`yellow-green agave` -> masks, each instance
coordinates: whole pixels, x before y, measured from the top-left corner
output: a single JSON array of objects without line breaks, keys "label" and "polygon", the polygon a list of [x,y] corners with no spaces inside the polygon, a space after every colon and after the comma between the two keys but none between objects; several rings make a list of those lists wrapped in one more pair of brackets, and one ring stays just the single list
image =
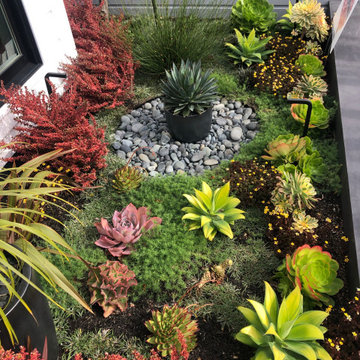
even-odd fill
[{"label": "yellow-green agave", "polygon": [[187,219],[193,221],[189,229],[192,230],[203,228],[204,236],[212,242],[218,230],[232,239],[233,237],[233,233],[230,227],[234,222],[236,220],[245,218],[244,211],[236,208],[240,201],[239,199],[229,196],[230,186],[230,182],[227,183],[213,192],[212,190],[206,182],[202,182],[202,191],[195,189],[195,196],[193,195],[183,194],[192,206],[190,207],[185,207],[181,210],[187,212],[182,219]]}]

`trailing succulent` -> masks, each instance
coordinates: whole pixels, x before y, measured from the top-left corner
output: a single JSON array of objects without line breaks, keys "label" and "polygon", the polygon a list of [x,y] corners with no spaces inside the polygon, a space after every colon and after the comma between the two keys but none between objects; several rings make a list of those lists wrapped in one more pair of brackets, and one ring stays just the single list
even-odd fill
[{"label": "trailing succulent", "polygon": [[107,262],[94,268],[89,272],[88,285],[91,295],[90,304],[98,303],[103,308],[104,312],[103,316],[106,317],[110,316],[114,311],[118,309],[124,312],[127,308],[128,295],[127,294],[130,287],[137,285],[134,272],[129,270],[127,266],[117,261],[112,261],[108,260]]},{"label": "trailing succulent", "polygon": [[212,102],[216,100],[216,92],[217,88],[215,79],[210,77],[212,71],[208,70],[202,75],[201,66],[201,61],[194,63],[189,60],[185,62],[182,60],[179,69],[174,63],[170,72],[166,71],[167,82],[162,81],[162,89],[164,96],[164,100],[166,109],[176,115],[180,115],[185,117],[194,114],[200,114],[210,107]]},{"label": "trailing succulent", "polygon": [[328,330],[321,325],[329,314],[323,311],[309,311],[303,312],[303,297],[298,286],[284,299],[279,307],[277,298],[275,292],[267,282],[265,282],[265,294],[264,305],[254,300],[248,300],[255,310],[253,310],[240,306],[239,310],[250,324],[242,329],[235,335],[235,339],[247,345],[257,348],[255,355],[251,360],[282,360],[286,359],[293,360],[332,360],[327,351],[317,343],[317,340],[324,340],[324,333]]},{"label": "trailing succulent", "polygon": [[321,60],[316,56],[309,54],[301,54],[297,60],[296,59],[295,65],[299,67],[302,73],[306,75],[310,75],[322,77],[326,75],[326,73],[324,70],[324,66]]},{"label": "trailing succulent", "polygon": [[[315,128],[324,129],[329,126],[329,111],[326,109],[321,100],[317,99],[313,99],[309,101],[311,101],[312,105],[312,109],[310,119],[309,128]],[[305,104],[291,104],[291,114],[295,120],[304,124],[305,123],[308,106]]]},{"label": "trailing succulent", "polygon": [[276,211],[288,213],[297,210],[302,210],[306,208],[313,208],[313,203],[317,201],[315,197],[316,193],[315,189],[311,183],[310,178],[295,169],[294,173],[292,173],[285,171],[281,177],[278,177],[279,181],[276,187],[272,193],[271,201],[275,207]]},{"label": "trailing succulent", "polygon": [[322,250],[320,246],[311,247],[308,245],[304,245],[296,249],[292,256],[288,254],[282,265],[277,269],[283,275],[280,286],[284,293],[288,293],[292,287],[297,286],[301,289],[302,293],[319,306],[322,302],[326,305],[334,305],[334,301],[330,296],[337,294],[344,284],[342,280],[336,277],[339,265],[328,252]]},{"label": "trailing succulent", "polygon": [[291,13],[289,18],[291,22],[299,26],[301,30],[303,35],[314,40],[315,39],[321,42],[325,40],[328,35],[329,26],[326,21],[326,16],[324,10],[321,5],[317,0],[303,0],[296,3],[292,8]]},{"label": "trailing succulent", "polygon": [[147,342],[156,346],[158,351],[160,351],[163,357],[170,355],[173,345],[180,353],[181,349],[178,333],[180,331],[184,338],[189,352],[195,348],[197,340],[195,334],[198,330],[197,320],[191,320],[191,314],[186,308],[182,308],[175,305],[171,307],[164,305],[162,311],[152,311],[152,319],[145,322],[145,325],[149,331],[153,334],[147,341]]},{"label": "trailing succulent", "polygon": [[231,17],[234,24],[236,28],[240,29],[243,33],[249,33],[253,28],[258,34],[264,33],[271,29],[275,25],[276,21],[276,14],[273,10],[273,6],[266,0],[238,0],[232,8],[232,13]]},{"label": "trailing succulent", "polygon": [[255,36],[255,31],[253,28],[250,33],[247,37],[241,33],[238,29],[234,29],[236,34],[236,36],[238,43],[238,47],[230,43],[225,44],[232,52],[228,52],[228,56],[234,60],[234,64],[244,64],[248,67],[254,63],[263,63],[267,55],[273,53],[275,50],[266,50],[266,44],[270,41],[271,37],[261,39]]},{"label": "trailing succulent", "polygon": [[218,230],[232,239],[233,233],[230,227],[234,222],[236,220],[245,218],[243,211],[235,207],[240,203],[239,199],[229,196],[230,186],[230,182],[227,183],[213,192],[207,183],[202,182],[202,191],[195,189],[195,196],[193,195],[183,194],[192,206],[183,208],[181,209],[187,213],[181,218],[193,221],[189,229],[191,230],[203,228],[204,237],[212,242]]},{"label": "trailing succulent", "polygon": [[145,206],[138,209],[131,203],[120,212],[115,211],[112,219],[113,227],[111,227],[106,219],[101,218],[101,221],[94,224],[101,236],[95,243],[100,247],[107,249],[112,256],[119,257],[123,255],[129,255],[133,250],[133,244],[139,240],[142,234],[142,232],[150,229],[161,223],[162,219],[158,217],[148,218],[148,210]]}]

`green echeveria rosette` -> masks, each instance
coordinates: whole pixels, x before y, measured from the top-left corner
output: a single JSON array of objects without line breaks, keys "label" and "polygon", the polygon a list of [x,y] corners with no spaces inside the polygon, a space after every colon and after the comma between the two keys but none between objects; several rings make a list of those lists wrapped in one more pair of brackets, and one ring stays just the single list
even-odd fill
[{"label": "green echeveria rosette", "polygon": [[293,283],[301,288],[303,293],[318,304],[323,303],[326,305],[334,305],[334,301],[330,296],[337,294],[344,284],[342,280],[336,277],[339,266],[337,262],[331,257],[330,253],[323,251],[320,246],[311,247],[308,245],[304,245],[296,250],[292,257],[287,254],[286,263],[286,268],[289,276]]},{"label": "green echeveria rosette", "polygon": [[309,54],[301,54],[297,60],[296,59],[295,65],[299,67],[303,74],[308,75],[310,75],[322,77],[326,75],[322,61],[316,56]]},{"label": "green echeveria rosette", "polygon": [[[309,128],[315,128],[324,129],[329,126],[329,111],[325,107],[322,102],[318,99],[311,100],[312,106],[312,110],[310,119]],[[308,106],[304,104],[292,104],[291,109],[291,114],[295,120],[300,122],[304,124],[305,122]]]}]

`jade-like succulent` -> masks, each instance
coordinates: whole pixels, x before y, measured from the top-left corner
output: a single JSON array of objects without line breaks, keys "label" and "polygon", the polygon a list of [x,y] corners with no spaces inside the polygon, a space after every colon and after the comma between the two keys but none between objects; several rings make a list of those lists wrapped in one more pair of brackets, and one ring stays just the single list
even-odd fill
[{"label": "jade-like succulent", "polygon": [[299,92],[299,93],[303,94],[303,97],[311,99],[318,98],[322,99],[323,96],[327,94],[328,86],[326,82],[318,76],[310,75],[303,75],[297,84],[294,90]]},{"label": "jade-like succulent", "polygon": [[[326,129],[329,125],[329,111],[326,109],[321,100],[317,99],[312,99],[311,101],[312,105],[312,109],[310,119],[309,128],[314,128],[316,127],[320,129]],[[291,104],[291,114],[295,120],[300,122],[304,124],[305,123],[308,106],[304,104]]]},{"label": "jade-like succulent", "polygon": [[272,193],[272,198],[271,200],[275,206],[277,201],[279,197],[283,197],[284,201],[286,199],[288,203],[288,208],[292,210],[302,210],[306,208],[313,208],[313,203],[317,201],[315,197],[316,193],[315,189],[311,183],[310,178],[295,169],[294,173],[292,173],[285,171],[279,179],[279,181],[276,187]]},{"label": "jade-like succulent", "polygon": [[125,311],[127,307],[128,296],[127,294],[130,287],[137,285],[134,272],[129,270],[127,266],[117,261],[110,261],[110,260],[105,263],[94,268],[89,273],[88,285],[91,295],[90,304],[98,303],[103,308],[104,312],[103,316],[106,317],[110,316],[114,311],[118,309],[122,311]]},{"label": "jade-like succulent", "polygon": [[292,227],[294,231],[301,233],[305,232],[312,233],[313,233],[314,229],[318,227],[318,221],[316,218],[309,216],[311,215],[306,215],[305,211],[295,211],[292,216],[293,220]]},{"label": "jade-like succulent", "polygon": [[249,33],[253,28],[259,34],[266,32],[274,26],[276,22],[276,14],[274,11],[274,6],[270,4],[267,0],[238,0],[232,8],[232,13],[231,17],[234,24],[236,28],[245,33]]},{"label": "jade-like succulent", "polygon": [[339,265],[328,252],[321,250],[323,249],[319,246],[310,247],[309,245],[304,245],[297,249],[292,256],[287,255],[283,265],[278,269],[284,273],[285,271],[293,286],[300,287],[302,293],[318,304],[324,303],[326,305],[334,305],[334,301],[330,296],[337,294],[344,284],[342,280],[336,277]]},{"label": "jade-like succulent", "polygon": [[290,17],[290,21],[300,26],[304,35],[314,40],[315,39],[321,42],[325,40],[328,35],[329,26],[326,21],[326,18],[324,10],[321,5],[317,0],[303,0],[296,3],[292,8]]},{"label": "jade-like succulent", "polygon": [[298,66],[303,74],[310,75],[318,76],[322,77],[326,75],[322,61],[316,56],[308,54],[301,54],[297,60],[296,59],[295,65]]},{"label": "jade-like succulent", "polygon": [[180,331],[184,338],[189,352],[195,348],[197,340],[196,337],[196,333],[198,330],[197,320],[191,320],[192,315],[186,308],[182,308],[175,305],[171,307],[164,305],[162,311],[152,311],[152,319],[145,322],[145,325],[152,335],[147,341],[149,343],[155,345],[158,351],[160,351],[163,357],[170,355],[173,345],[180,353],[181,349],[181,345],[178,336],[178,331]]},{"label": "jade-like succulent", "polygon": [[299,135],[287,134],[285,135],[280,135],[274,140],[270,142],[265,150],[268,154],[262,156],[263,159],[277,162],[282,163],[291,163],[299,161],[306,153],[306,148],[311,144],[311,140],[307,137],[300,137]]},{"label": "jade-like succulent", "polygon": [[111,227],[106,219],[101,218],[101,221],[94,224],[101,236],[95,243],[97,245],[108,250],[110,254],[116,257],[120,257],[123,255],[129,255],[133,250],[133,244],[138,241],[142,234],[142,231],[148,230],[161,223],[162,220],[158,217],[148,218],[148,209],[145,207],[136,208],[133,204],[130,204],[120,212],[115,211],[112,219],[113,227]]},{"label": "jade-like succulent", "polygon": [[195,189],[195,196],[193,195],[183,194],[192,206],[182,208],[182,210],[186,212],[182,219],[187,219],[193,221],[189,229],[190,230],[198,229],[202,227],[205,238],[206,238],[212,242],[218,230],[232,239],[233,237],[233,233],[230,227],[234,222],[236,220],[245,218],[243,211],[235,207],[240,203],[239,199],[229,196],[230,188],[230,182],[227,183],[213,192],[207,183],[202,182],[202,191]]},{"label": "jade-like succulent", "polygon": [[180,115],[186,117],[193,114],[200,114],[207,110],[217,98],[216,92],[217,88],[215,79],[210,77],[212,71],[208,70],[202,75],[201,65],[201,61],[194,63],[189,60],[185,62],[182,60],[179,69],[174,63],[170,72],[166,71],[167,82],[162,81],[162,89],[164,96],[164,100],[166,109],[176,115]]},{"label": "jade-like succulent", "polygon": [[238,43],[238,47],[230,43],[225,44],[232,52],[228,52],[228,56],[234,60],[234,64],[244,64],[248,67],[254,63],[263,63],[266,56],[275,50],[266,50],[266,44],[270,41],[271,37],[261,39],[255,36],[255,31],[253,28],[250,33],[247,37],[241,33],[238,29],[234,29],[235,31]]},{"label": "jade-like succulent", "polygon": [[267,282],[265,282],[265,298],[263,304],[253,300],[248,300],[251,304],[254,310],[240,306],[238,309],[244,316],[249,323],[249,325],[243,328],[235,335],[235,339],[245,344],[253,347],[257,349],[255,355],[251,360],[283,360],[287,359],[292,360],[332,360],[327,351],[318,344],[316,340],[324,340],[324,333],[328,330],[321,325],[328,315],[328,313],[321,311],[309,311],[303,312],[303,297],[298,286],[284,299],[279,307],[278,301],[275,292]]}]

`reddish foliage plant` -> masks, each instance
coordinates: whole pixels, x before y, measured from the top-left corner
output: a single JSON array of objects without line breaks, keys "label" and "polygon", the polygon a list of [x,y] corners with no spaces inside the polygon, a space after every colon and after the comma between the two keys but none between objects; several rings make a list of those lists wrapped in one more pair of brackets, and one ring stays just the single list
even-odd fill
[{"label": "reddish foliage plant", "polygon": [[108,153],[104,140],[104,131],[98,128],[94,118],[89,115],[86,103],[79,103],[79,98],[77,92],[69,89],[61,96],[54,91],[49,97],[43,92],[38,93],[32,92],[27,89],[13,86],[6,90],[2,83],[0,94],[8,104],[19,125],[14,128],[19,132],[8,147],[16,151],[16,156],[8,160],[16,160],[27,161],[37,156],[56,149],[68,150],[73,149],[73,151],[54,160],[51,165],[53,169],[60,172],[63,168],[73,180],[83,186],[89,186],[96,178],[96,170],[106,167],[104,156]]},{"label": "reddish foliage plant", "polygon": [[131,42],[127,35],[127,29],[121,17],[107,19],[101,12],[101,6],[94,6],[91,0],[64,0],[78,54],[77,58],[72,58],[70,64],[63,64],[63,70],[68,74],[68,84],[75,87],[82,98],[88,100],[90,111],[95,112],[103,108],[111,108],[116,106],[123,105],[124,101],[131,98],[135,68],[132,55]]},{"label": "reddish foliage plant", "polygon": [[2,348],[0,348],[0,360],[42,360],[41,354],[35,349],[30,354],[26,351],[25,347],[21,346],[20,351],[16,353],[12,350],[5,350]]}]

